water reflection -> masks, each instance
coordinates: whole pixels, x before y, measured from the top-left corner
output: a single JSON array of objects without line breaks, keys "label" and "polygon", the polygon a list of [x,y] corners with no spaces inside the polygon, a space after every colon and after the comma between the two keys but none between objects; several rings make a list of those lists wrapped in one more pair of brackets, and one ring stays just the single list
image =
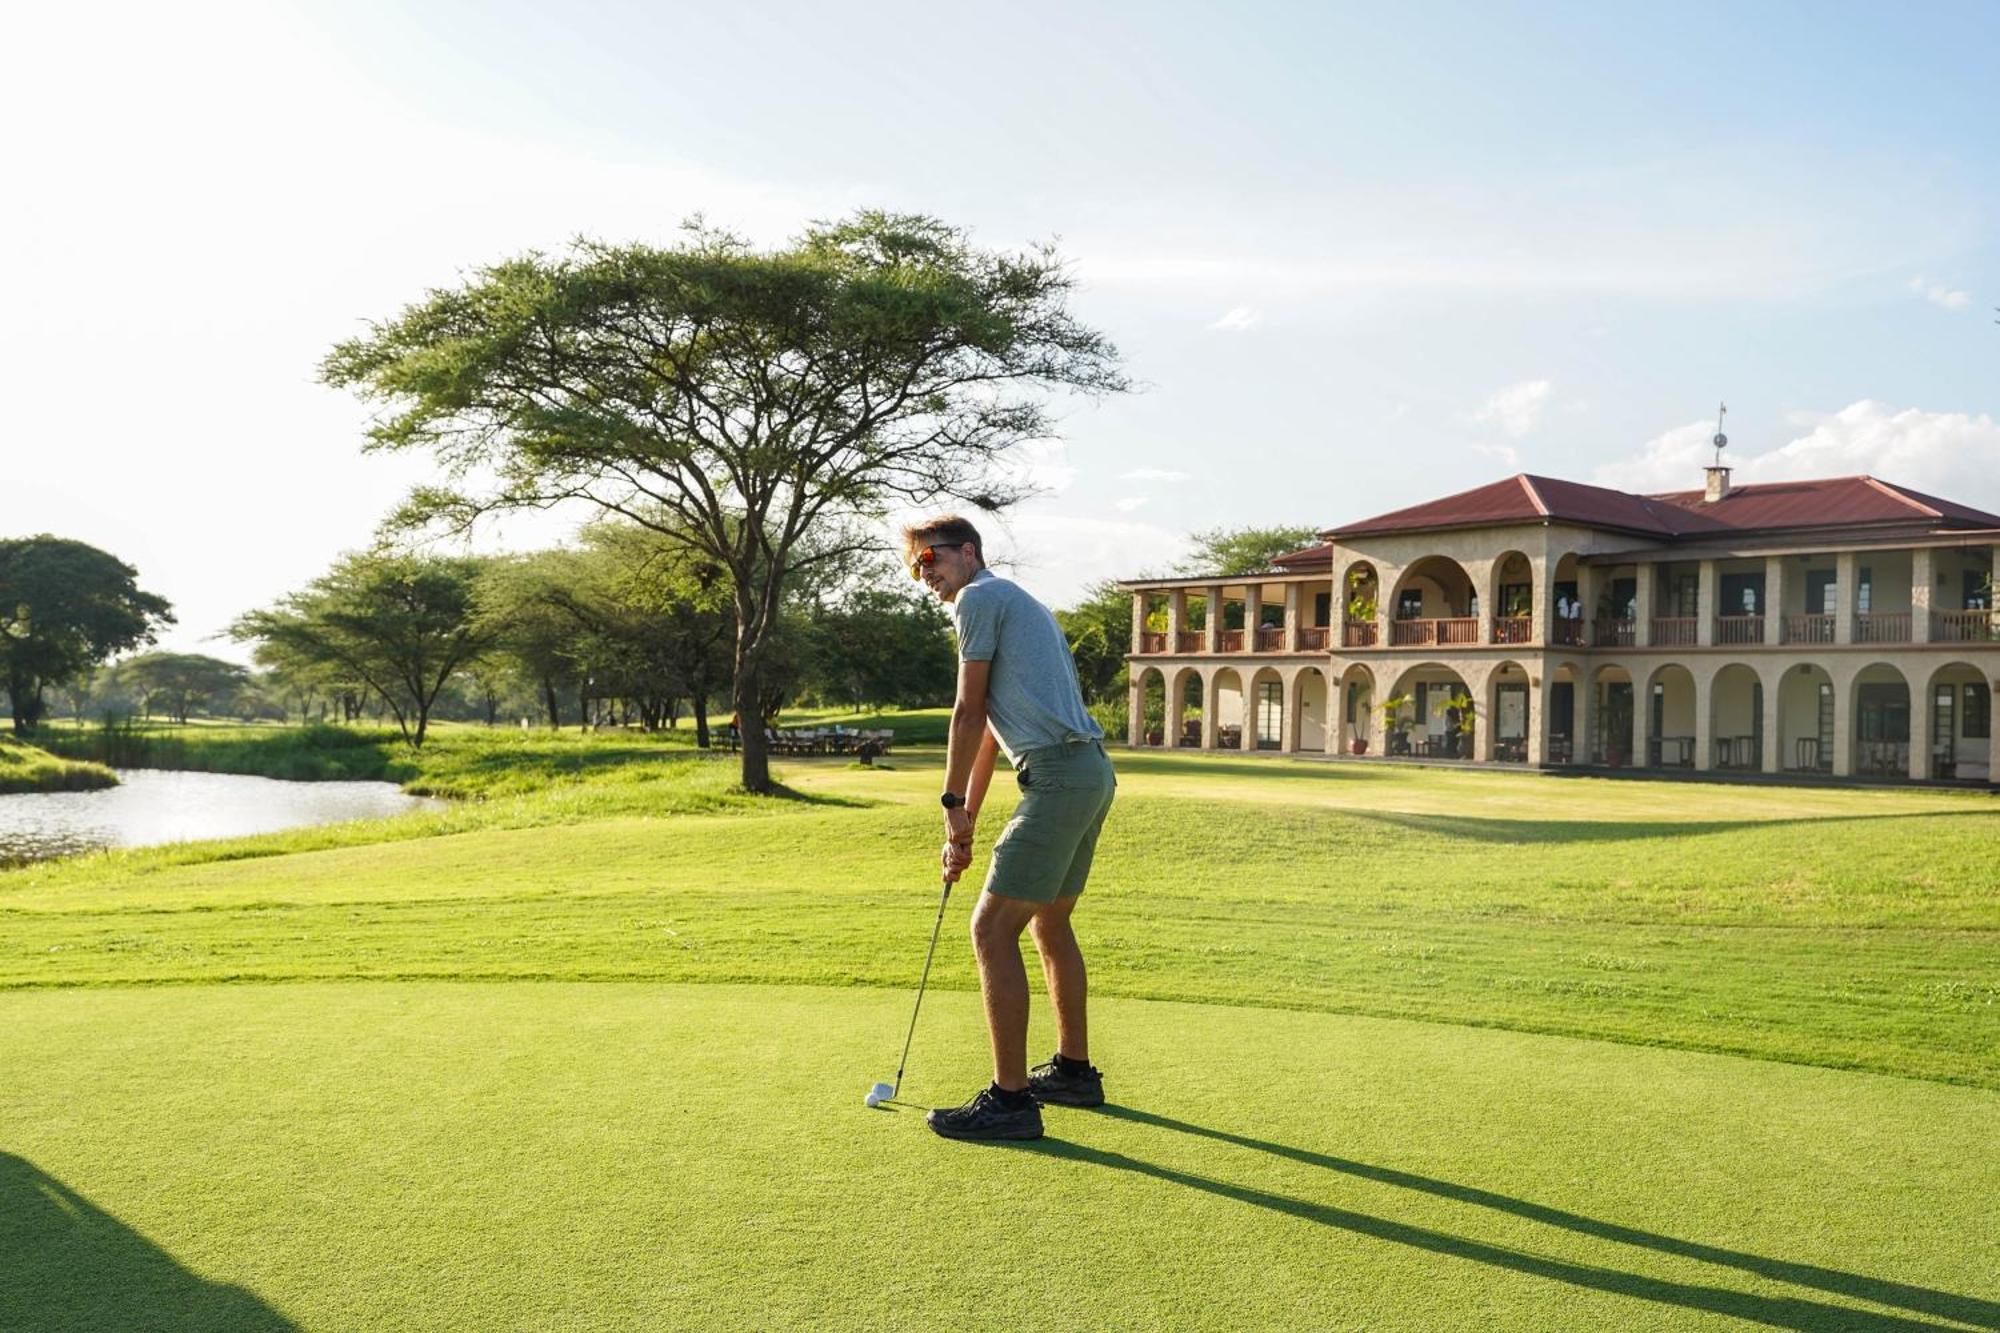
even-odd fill
[{"label": "water reflection", "polygon": [[121,786],[103,791],[0,795],[0,866],[109,848],[142,846],[201,839],[219,839],[350,820],[381,817],[442,806],[444,802],[405,795],[391,782],[289,782],[258,777],[178,771],[120,770]]}]

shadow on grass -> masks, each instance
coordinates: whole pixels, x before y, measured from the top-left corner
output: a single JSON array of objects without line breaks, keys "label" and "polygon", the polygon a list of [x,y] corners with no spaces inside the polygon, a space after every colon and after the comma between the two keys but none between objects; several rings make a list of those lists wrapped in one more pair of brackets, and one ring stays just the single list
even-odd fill
[{"label": "shadow on grass", "polygon": [[1111,748],[1114,769],[1122,773],[1143,773],[1191,777],[1238,776],[1287,781],[1322,782],[1373,782],[1408,774],[1410,770],[1371,769],[1355,766],[1294,762],[1273,752],[1268,759],[1231,759],[1216,757],[1216,753],[1190,749],[1177,752]]},{"label": "shadow on grass", "polygon": [[243,1288],[210,1282],[190,1272],[155,1244],[25,1160],[0,1151],[0,1328],[16,1333],[88,1329],[143,1329],[174,1333],[280,1333],[298,1326]]},{"label": "shadow on grass", "polygon": [[1347,809],[1338,813],[1360,820],[1453,839],[1509,845],[1625,842],[1806,826],[1836,827],[1887,821],[1949,818],[1955,822],[1970,819],[2000,821],[2000,810],[1952,813],[1918,812],[1771,819],[1656,821],[1618,820],[1536,820]]},{"label": "shadow on grass", "polygon": [[[1034,1151],[1157,1178],[1354,1233],[1605,1292],[1715,1313],[1781,1328],[1879,1330],[1936,1329],[1946,1325],[1799,1298],[1768,1297],[1574,1263],[1243,1186],[1069,1142],[1046,1140],[1021,1146]],[[1101,1115],[1256,1150],[1314,1167],[1490,1209],[1589,1236],[1734,1269],[1768,1279],[1990,1329],[2000,1329],[2000,1303],[1816,1266],[1744,1253],[1610,1223],[1469,1186],[1278,1144],[1124,1107],[1106,1105]]]}]

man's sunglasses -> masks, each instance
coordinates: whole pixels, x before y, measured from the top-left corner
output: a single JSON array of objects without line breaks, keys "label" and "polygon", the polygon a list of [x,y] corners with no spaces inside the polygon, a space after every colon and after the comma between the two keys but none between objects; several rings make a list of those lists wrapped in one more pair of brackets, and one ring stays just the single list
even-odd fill
[{"label": "man's sunglasses", "polygon": [[[935,544],[918,550],[910,561],[909,570],[912,578],[920,580],[924,570],[935,563],[939,549]],[[947,549],[951,548],[949,543]]]}]

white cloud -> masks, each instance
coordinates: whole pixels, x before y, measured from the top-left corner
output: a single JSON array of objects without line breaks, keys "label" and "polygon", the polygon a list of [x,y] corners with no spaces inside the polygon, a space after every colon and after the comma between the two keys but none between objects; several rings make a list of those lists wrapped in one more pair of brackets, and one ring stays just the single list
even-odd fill
[{"label": "white cloud", "polygon": [[1038,492],[1059,493],[1068,489],[1075,479],[1078,470],[1068,462],[1068,444],[1062,440],[1038,440],[1021,443],[1004,453],[992,470],[995,476],[1009,483],[1026,486]]},{"label": "white cloud", "polygon": [[1119,513],[1131,513],[1149,503],[1150,497],[1139,496],[1121,498],[1115,501],[1113,506]]},{"label": "white cloud", "polygon": [[1068,505],[1060,513],[1052,506],[1028,506],[1021,512],[993,521],[990,533],[986,516],[979,520],[992,563],[1053,608],[1075,604],[1089,586],[1104,578],[1133,578],[1161,574],[1187,554],[1186,534],[1127,518],[1090,518],[1076,515]]},{"label": "white cloud", "polygon": [[1475,443],[1472,447],[1478,453],[1498,458],[1511,467],[1518,467],[1520,462],[1519,452],[1514,446],[1486,443]]},{"label": "white cloud", "polygon": [[1193,474],[1183,471],[1144,467],[1120,473],[1120,479],[1125,480],[1176,483],[1192,480]]},{"label": "white cloud", "polygon": [[1944,284],[1930,283],[1920,275],[1909,280],[1908,288],[1928,301],[1945,309],[1955,311],[1966,309],[1972,304],[1972,299],[1967,292],[1950,288]]},{"label": "white cloud", "polygon": [[[1988,510],[2000,509],[2000,423],[1990,415],[1898,409],[1864,398],[1834,413],[1789,415],[1788,422],[1804,432],[1776,448],[1755,454],[1724,454],[1738,484],[1867,474]],[[1642,492],[1695,489],[1712,457],[1713,421],[1698,421],[1673,428],[1650,441],[1638,457],[1597,468],[1593,479],[1601,484]]]},{"label": "white cloud", "polygon": [[1210,330],[1223,331],[1244,331],[1256,325],[1261,320],[1261,312],[1253,308],[1245,306],[1238,306],[1230,309],[1214,322],[1207,326]]},{"label": "white cloud", "polygon": [[1519,439],[1528,434],[1538,422],[1552,391],[1552,384],[1547,379],[1521,382],[1499,390],[1468,417],[1472,424],[1495,427],[1511,438]]}]

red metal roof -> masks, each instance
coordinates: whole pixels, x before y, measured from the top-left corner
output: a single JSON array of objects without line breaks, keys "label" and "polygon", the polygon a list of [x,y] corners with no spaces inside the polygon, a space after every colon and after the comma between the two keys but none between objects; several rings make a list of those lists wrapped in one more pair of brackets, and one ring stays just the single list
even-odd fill
[{"label": "red metal roof", "polygon": [[1643,535],[1665,540],[1759,533],[1786,529],[1917,523],[1949,528],[2000,526],[2000,517],[1866,476],[1743,485],[1715,503],[1706,501],[1701,490],[1647,496],[1558,479],[1522,474],[1485,486],[1332,529],[1325,536],[1336,539],[1438,529],[1560,522]]}]

